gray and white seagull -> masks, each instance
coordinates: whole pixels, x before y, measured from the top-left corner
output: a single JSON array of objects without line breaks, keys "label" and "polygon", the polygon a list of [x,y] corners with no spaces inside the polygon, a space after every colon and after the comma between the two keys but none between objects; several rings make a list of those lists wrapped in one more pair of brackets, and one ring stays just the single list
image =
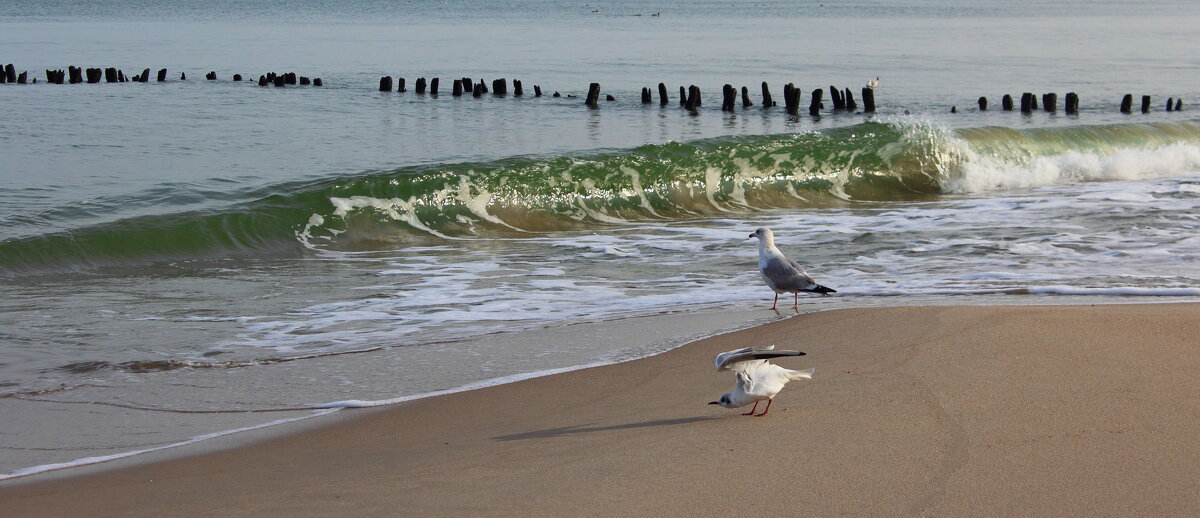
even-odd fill
[{"label": "gray and white seagull", "polygon": [[794,293],[794,309],[798,309],[798,293],[803,292],[822,294],[837,293],[835,290],[816,283],[814,279],[807,274],[803,266],[784,256],[775,246],[772,230],[763,227],[758,229],[748,237],[759,239],[759,270],[765,282],[776,294],[772,309],[776,309],[779,294],[786,293]]},{"label": "gray and white seagull", "polygon": [[[804,352],[789,350],[774,351],[774,344],[763,347],[748,347],[719,354],[716,358],[717,371],[730,370],[736,373],[737,383],[734,390],[709,403],[727,408],[736,408],[755,403],[751,411],[741,415],[752,415],[760,417],[767,414],[774,398],[789,381],[800,379],[811,379],[815,369],[798,371],[784,368],[769,362],[768,359],[789,356],[804,356]],[[769,401],[765,410],[760,414],[755,414],[758,403],[763,400]]]}]

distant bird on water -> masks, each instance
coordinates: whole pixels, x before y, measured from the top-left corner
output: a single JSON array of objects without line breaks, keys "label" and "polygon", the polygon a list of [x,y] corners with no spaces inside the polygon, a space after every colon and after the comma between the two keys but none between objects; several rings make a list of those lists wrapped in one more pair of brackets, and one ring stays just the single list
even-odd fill
[{"label": "distant bird on water", "polygon": [[878,86],[879,82],[879,77],[869,81],[868,82],[866,86],[869,88],[874,89]]},{"label": "distant bird on water", "polygon": [[[804,352],[788,350],[775,351],[773,345],[762,347],[748,347],[719,354],[716,358],[716,371],[731,370],[736,374],[737,383],[733,391],[720,396],[718,400],[708,403],[728,408],[736,408],[755,403],[751,411],[741,415],[752,415],[759,417],[766,415],[774,398],[789,381],[800,379],[812,379],[814,368],[801,371],[787,369],[770,363],[767,359],[789,356],[804,356]],[[761,414],[755,414],[758,403],[763,400],[768,400],[767,406]]]},{"label": "distant bird on water", "polygon": [[766,227],[758,228],[749,238],[759,238],[759,269],[764,281],[776,294],[772,309],[776,309],[779,294],[786,293],[794,293],[794,309],[798,308],[798,293],[803,292],[822,294],[836,293],[836,290],[817,284],[813,278],[809,276],[801,265],[783,255],[775,245],[772,231]]}]

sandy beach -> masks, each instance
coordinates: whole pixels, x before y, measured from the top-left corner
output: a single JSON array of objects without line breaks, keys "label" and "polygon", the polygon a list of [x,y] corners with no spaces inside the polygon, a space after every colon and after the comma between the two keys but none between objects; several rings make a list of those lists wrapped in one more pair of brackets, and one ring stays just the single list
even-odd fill
[{"label": "sandy beach", "polygon": [[[325,426],[224,451],[59,479],[22,478],[0,486],[0,516],[641,516],[757,514],[783,516],[1135,516],[1193,516],[1200,512],[1200,399],[1200,303],[1101,306],[933,307],[849,309],[801,315],[755,328],[705,339],[654,357],[370,410]],[[790,383],[764,418],[705,404],[733,386],[733,375],[713,371],[713,355],[737,347],[767,344],[807,351],[808,356],[777,361],[790,368],[816,368],[814,380]]]}]

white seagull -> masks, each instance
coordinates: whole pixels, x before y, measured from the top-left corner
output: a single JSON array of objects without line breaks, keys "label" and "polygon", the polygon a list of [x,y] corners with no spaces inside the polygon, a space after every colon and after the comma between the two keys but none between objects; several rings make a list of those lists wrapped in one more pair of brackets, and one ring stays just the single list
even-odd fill
[{"label": "white seagull", "polygon": [[759,239],[759,269],[764,281],[776,294],[772,310],[776,309],[779,294],[786,293],[794,293],[794,309],[798,308],[798,292],[805,292],[821,294],[836,293],[836,290],[817,284],[813,278],[809,276],[801,265],[783,255],[775,245],[772,231],[764,227],[757,230],[748,237]]},{"label": "white seagull", "polygon": [[[733,391],[722,395],[718,400],[708,403],[728,408],[736,408],[755,403],[751,411],[741,415],[753,415],[759,417],[766,415],[773,399],[789,381],[800,379],[811,379],[815,369],[799,371],[787,369],[771,363],[766,359],[787,356],[804,356],[804,352],[788,350],[774,351],[774,344],[763,347],[749,347],[726,352],[718,355],[715,360],[717,371],[728,370],[735,372],[737,383]],[[768,401],[766,409],[760,414],[755,414],[759,402],[764,399]]]},{"label": "white seagull", "polygon": [[869,81],[868,82],[866,86],[869,88],[874,89],[878,86],[879,82],[879,77]]}]

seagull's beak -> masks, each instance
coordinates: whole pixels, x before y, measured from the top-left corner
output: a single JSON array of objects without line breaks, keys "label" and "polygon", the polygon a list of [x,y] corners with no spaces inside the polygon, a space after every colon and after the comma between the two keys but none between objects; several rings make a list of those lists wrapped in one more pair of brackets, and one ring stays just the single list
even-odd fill
[{"label": "seagull's beak", "polygon": [[752,233],[750,234],[749,234],[748,238],[755,238],[756,236],[756,234]]},{"label": "seagull's beak", "polygon": [[706,404],[710,405],[719,405],[719,402],[717,401],[712,401]]}]

